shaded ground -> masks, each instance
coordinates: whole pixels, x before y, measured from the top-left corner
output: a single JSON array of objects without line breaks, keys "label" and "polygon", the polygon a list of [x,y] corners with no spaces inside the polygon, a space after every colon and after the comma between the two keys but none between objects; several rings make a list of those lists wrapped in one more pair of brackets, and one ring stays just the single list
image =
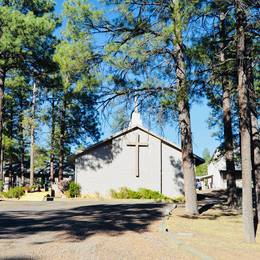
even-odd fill
[{"label": "shaded ground", "polygon": [[215,205],[220,205],[224,204],[227,200],[227,196],[225,190],[204,190],[197,192],[197,198],[198,202],[199,214],[201,214],[206,211],[213,207]]},{"label": "shaded ground", "polygon": [[118,235],[122,234],[126,231],[142,232],[146,231],[148,227],[152,222],[161,218],[162,214],[161,209],[163,205],[161,204],[124,204],[112,205],[101,204],[97,205],[90,205],[57,210],[45,211],[35,211],[35,212],[26,210],[6,212],[1,212],[0,221],[0,239],[21,238],[30,235],[37,234],[48,231],[55,232],[65,232],[66,236],[70,241],[83,240],[90,236],[99,233],[104,233],[114,235]]},{"label": "shaded ground", "polygon": [[[0,259],[60,259],[64,260],[71,259],[172,259],[260,259],[260,238],[258,233],[256,245],[251,245],[243,243],[242,217],[239,211],[231,210],[224,206],[225,196],[223,191],[212,191],[208,193],[203,192],[198,195],[200,215],[194,218],[187,217],[184,213],[184,208],[180,205],[172,211],[173,205],[132,200],[122,201],[87,201],[81,200],[45,202],[5,201],[0,201]],[[166,213],[172,212],[171,217],[164,217]]]},{"label": "shaded ground", "polygon": [[2,201],[0,205],[0,259],[103,259],[161,259],[162,255],[166,259],[189,259],[185,252],[179,252],[176,245],[171,245],[171,241],[167,238],[161,235],[159,228],[159,224],[166,206],[165,204],[141,202],[127,202],[116,204],[108,203],[76,201],[42,202]]}]

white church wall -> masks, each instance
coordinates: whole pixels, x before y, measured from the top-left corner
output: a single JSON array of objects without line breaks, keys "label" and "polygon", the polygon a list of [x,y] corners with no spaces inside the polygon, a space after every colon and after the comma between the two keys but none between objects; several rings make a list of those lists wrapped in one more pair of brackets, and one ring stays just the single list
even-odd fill
[{"label": "white church wall", "polygon": [[[160,154],[160,140],[138,129],[132,132],[117,138],[111,143],[102,144],[98,147],[84,155],[76,159],[76,167],[75,171],[76,175],[76,181],[82,186],[82,194],[92,194],[97,192],[104,196],[109,195],[109,189],[118,189],[124,186],[134,189],[142,187],[160,191],[160,162],[159,158]],[[149,147],[140,147],[140,152],[139,156],[140,160],[140,177],[136,177],[135,161],[136,159],[135,148],[127,145],[128,142],[135,142],[136,134],[140,134],[140,142],[149,142]]]},{"label": "white church wall", "polygon": [[171,197],[175,197],[181,195],[183,195],[184,189],[184,184],[182,168],[182,157],[181,152],[164,143],[162,143],[162,190],[163,194],[164,194]]},{"label": "white church wall", "polygon": [[[134,183],[139,186],[135,189],[142,187],[148,188],[153,190],[160,191],[160,140],[140,130],[138,130],[138,134],[140,134],[141,138],[141,142],[145,142],[149,143],[149,147],[141,147],[140,150],[140,176],[137,181],[136,183],[134,180]],[[133,156],[134,152],[132,151],[134,148],[128,146],[127,149],[131,151]],[[129,135],[132,135],[130,139],[134,139],[134,135],[137,134],[133,132]]]}]

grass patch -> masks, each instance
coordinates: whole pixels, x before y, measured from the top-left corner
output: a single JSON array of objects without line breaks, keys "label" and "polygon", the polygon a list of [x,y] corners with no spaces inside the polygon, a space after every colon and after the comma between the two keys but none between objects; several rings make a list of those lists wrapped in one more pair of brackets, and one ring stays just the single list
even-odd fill
[{"label": "grass patch", "polygon": [[130,189],[126,187],[122,187],[118,191],[111,189],[110,192],[111,197],[115,199],[151,199],[157,201],[162,201],[173,202],[173,199],[170,198],[161,194],[160,192],[151,190],[150,189],[142,188],[138,189],[138,191],[135,191]]},{"label": "grass patch", "polygon": [[172,232],[183,248],[190,248],[215,259],[260,259],[260,234],[258,229],[257,240],[256,244],[248,244],[243,242],[243,229],[242,216],[240,210],[236,210],[230,209],[226,206],[222,205],[215,205],[214,207],[193,218],[188,217],[185,213],[185,209],[183,207],[179,207],[173,211],[173,215],[168,219],[166,224],[168,229]]}]

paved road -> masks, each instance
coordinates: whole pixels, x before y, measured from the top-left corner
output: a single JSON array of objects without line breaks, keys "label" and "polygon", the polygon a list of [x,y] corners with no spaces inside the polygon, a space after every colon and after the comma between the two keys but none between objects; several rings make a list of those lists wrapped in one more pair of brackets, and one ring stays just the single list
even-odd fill
[{"label": "paved road", "polygon": [[103,259],[191,259],[174,244],[160,229],[166,205],[164,204],[149,203],[144,201],[120,202],[68,201],[44,202],[0,201],[0,259]]}]

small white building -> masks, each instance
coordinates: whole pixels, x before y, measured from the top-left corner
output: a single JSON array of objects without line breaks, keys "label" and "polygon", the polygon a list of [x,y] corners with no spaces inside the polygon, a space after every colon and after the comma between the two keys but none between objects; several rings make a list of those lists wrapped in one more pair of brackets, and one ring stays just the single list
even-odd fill
[{"label": "small white building", "polygon": [[[225,156],[219,154],[218,150],[213,156],[213,157],[208,167],[208,175],[212,175],[213,177],[212,188],[215,189],[226,189],[227,187],[227,181],[226,177],[227,173],[226,168],[226,163]],[[241,168],[239,164],[235,164],[236,183],[237,187],[242,187],[242,183]]]},{"label": "small white building", "polygon": [[[105,140],[91,146],[82,152],[76,155],[75,166],[75,181],[81,185],[81,194],[91,194],[98,193],[103,196],[108,196],[111,188],[117,190],[122,187],[127,187],[136,190],[141,187],[161,192],[163,194],[172,197],[178,196],[184,193],[184,188],[182,166],[182,155],[180,147],[143,127],[138,110],[133,113],[129,127]],[[198,165],[205,161],[201,158],[195,155],[195,163]]]}]

